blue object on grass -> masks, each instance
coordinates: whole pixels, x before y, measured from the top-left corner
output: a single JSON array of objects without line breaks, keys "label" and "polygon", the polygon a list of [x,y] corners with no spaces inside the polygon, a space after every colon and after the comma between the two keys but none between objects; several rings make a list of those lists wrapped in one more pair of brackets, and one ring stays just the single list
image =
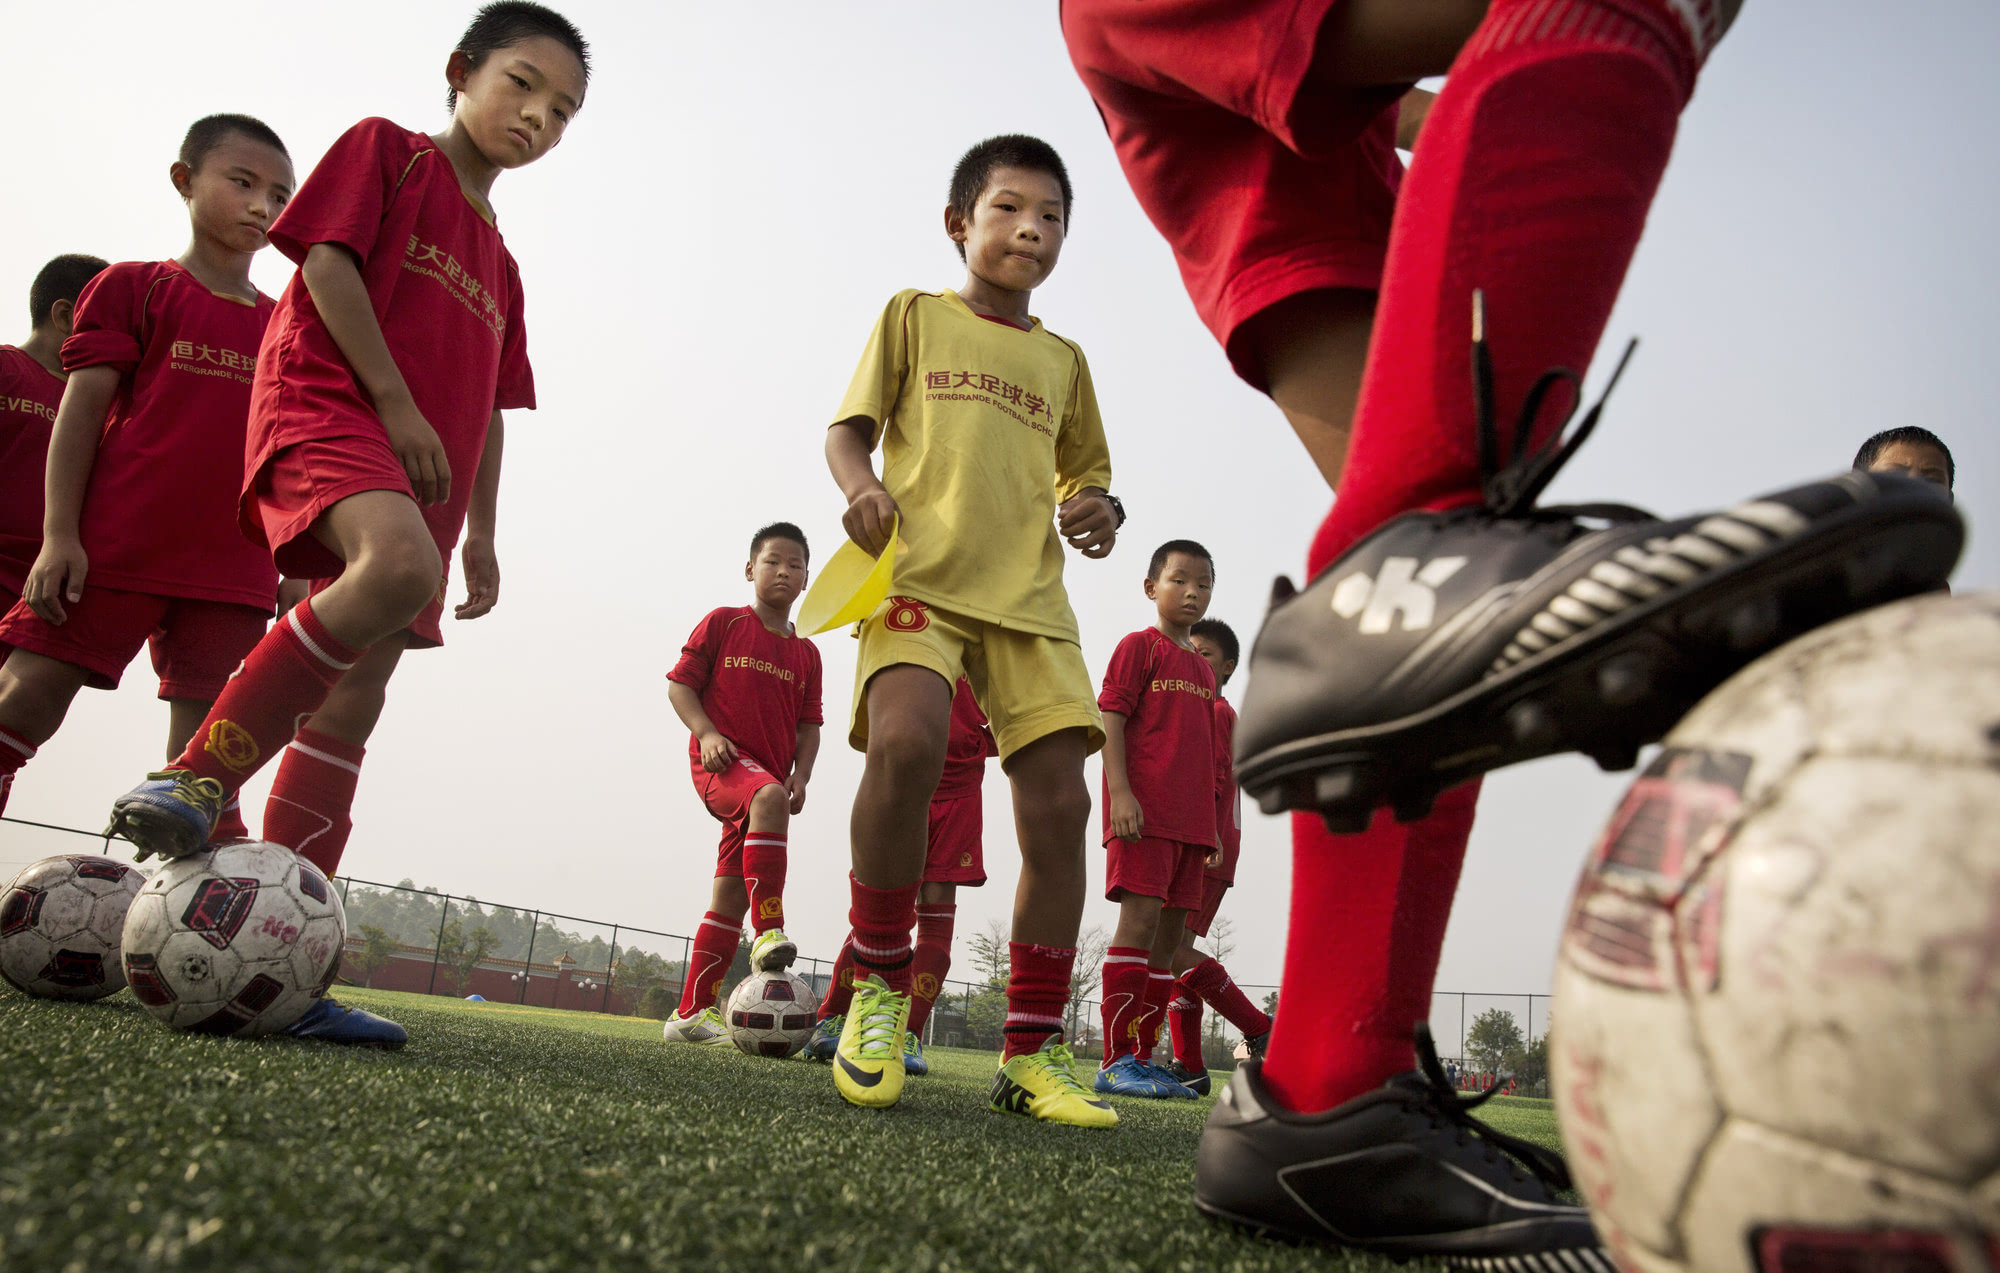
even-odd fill
[{"label": "blue object on grass", "polygon": [[470,994],[465,997],[467,1001],[478,1002],[486,1002],[483,996],[478,994]]}]

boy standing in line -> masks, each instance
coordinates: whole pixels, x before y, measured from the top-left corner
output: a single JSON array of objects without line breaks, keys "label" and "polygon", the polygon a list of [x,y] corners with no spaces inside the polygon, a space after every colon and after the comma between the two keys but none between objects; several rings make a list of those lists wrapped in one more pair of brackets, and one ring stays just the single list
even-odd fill
[{"label": "boy standing in line", "polygon": [[663,1026],[667,1042],[728,1044],[727,1024],[714,1004],[739,942],[746,911],[756,934],[749,959],[753,971],[771,972],[791,965],[797,946],[784,934],[782,893],[786,874],[789,818],[802,811],[823,724],[821,660],[816,646],[797,634],[788,616],[807,581],[809,551],[803,532],[791,522],[775,522],[755,532],[743,574],[753,586],[753,604],[715,609],[696,626],[668,678],[670,703],[690,732],[689,753],[692,779],[706,809],[723,825],[710,907],[696,931],[678,1010]]},{"label": "boy standing in line", "polygon": [[1106,897],[1120,906],[1119,921],[1106,952],[1101,991],[1105,1057],[1094,1084],[1100,1093],[1158,1098],[1193,1098],[1197,1094],[1145,1060],[1175,981],[1171,969],[1188,913],[1202,906],[1204,865],[1217,848],[1214,754],[1215,676],[1190,642],[1190,628],[1206,614],[1213,587],[1213,559],[1204,547],[1190,540],[1171,540],[1157,548],[1148,565],[1144,593],[1156,606],[1156,624],[1121,639],[1107,667],[1098,703],[1105,720],[1103,841],[1107,850]]},{"label": "boy standing in line", "polygon": [[[1073,343],[1049,333],[1029,311],[1030,295],[1057,263],[1071,213],[1071,187],[1059,155],[1038,139],[1011,134],[974,145],[957,164],[943,221],[968,270],[961,292],[899,292],[884,309],[826,441],[829,469],[849,503],[842,525],[861,548],[878,555],[899,530],[909,549],[898,560],[893,596],[861,626],[851,744],[867,753],[852,815],[851,932],[857,986],[834,1057],[835,1086],[849,1102],[884,1108],[900,1098],[913,959],[911,932],[926,855],[928,810],[945,761],[954,685],[965,676],[987,714],[1013,792],[1023,863],[1014,911],[1005,1049],[990,1104],[997,1110],[1071,1124],[1112,1126],[1117,1115],[1078,1084],[1061,1031],[1085,889],[1083,846],[1090,805],[1082,762],[1103,741],[1062,576],[1063,543],[1095,559],[1111,551],[1122,512],[1108,493],[1110,462],[1086,361]],[[885,454],[880,478],[871,458],[877,444]]]}]

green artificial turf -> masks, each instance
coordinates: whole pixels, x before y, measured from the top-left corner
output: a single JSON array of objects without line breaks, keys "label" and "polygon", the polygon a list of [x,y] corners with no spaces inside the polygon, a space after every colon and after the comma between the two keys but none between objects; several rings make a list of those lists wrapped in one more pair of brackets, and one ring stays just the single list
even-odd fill
[{"label": "green artificial turf", "polygon": [[[855,1110],[837,1098],[825,1066],[662,1044],[658,1022],[348,989],[342,1000],[386,1013],[411,1029],[410,1047],[386,1054],[284,1040],[234,1041],[172,1034],[154,1024],[127,993],[90,1006],[35,1001],[0,988],[0,1269],[87,1273],[132,1269],[580,1271],[593,1269],[842,1270],[1368,1270],[1423,1267],[1262,1241],[1200,1220],[1190,1202],[1193,1150],[1210,1103],[1118,1101],[1122,1125],[1108,1133],[1036,1124],[986,1109],[993,1054],[940,1049],[890,1112]],[[1547,1102],[1490,1103],[1496,1125],[1555,1143]]]}]

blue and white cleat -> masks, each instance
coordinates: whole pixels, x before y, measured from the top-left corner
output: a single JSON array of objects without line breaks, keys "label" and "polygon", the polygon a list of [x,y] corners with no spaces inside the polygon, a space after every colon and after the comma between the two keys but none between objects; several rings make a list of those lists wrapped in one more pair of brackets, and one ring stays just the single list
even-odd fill
[{"label": "blue and white cleat", "polygon": [[903,1052],[903,1061],[905,1073],[911,1076],[927,1075],[929,1071],[928,1064],[924,1056],[922,1044],[917,1034],[913,1031],[906,1031]]},{"label": "blue and white cleat", "polygon": [[227,797],[218,781],[178,768],[150,773],[139,786],[115,800],[105,836],[122,836],[138,847],[134,860],[143,861],[155,854],[165,859],[179,859],[197,852],[207,845]]},{"label": "blue and white cleat", "polygon": [[1191,1090],[1165,1076],[1163,1072],[1140,1061],[1135,1055],[1127,1054],[1117,1058],[1112,1064],[1099,1070],[1095,1080],[1095,1090],[1100,1094],[1158,1099],[1192,1099],[1196,1096]]},{"label": "blue and white cleat", "polygon": [[289,1036],[345,1045],[393,1050],[402,1048],[408,1040],[408,1032],[397,1023],[364,1010],[348,1007],[323,996],[315,1002],[300,1019],[285,1030]]},{"label": "blue and white cleat", "polygon": [[802,1053],[806,1059],[819,1062],[832,1062],[845,1021],[845,1014],[835,1014],[819,1020]]}]

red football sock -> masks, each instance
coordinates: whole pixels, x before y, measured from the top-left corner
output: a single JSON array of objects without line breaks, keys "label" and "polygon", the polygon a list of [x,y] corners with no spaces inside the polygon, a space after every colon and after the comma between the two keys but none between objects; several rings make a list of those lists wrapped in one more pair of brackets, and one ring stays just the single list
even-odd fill
[{"label": "red football sock", "polygon": [[950,953],[956,910],[955,904],[921,903],[916,907],[916,935],[912,966],[912,1001],[907,1029],[921,1036],[924,1026],[937,998],[950,965]]},{"label": "red football sock", "polygon": [[913,955],[911,936],[919,883],[891,889],[877,889],[863,884],[850,873],[850,919],[855,979],[878,976],[894,991],[907,993],[911,988]]},{"label": "red football sock", "polygon": [[843,943],[836,959],[828,989],[818,1011],[818,1020],[825,1020],[833,1016],[845,1014],[851,1002],[853,990],[854,965],[853,961],[852,938],[851,934]]},{"label": "red football sock", "polygon": [[273,782],[265,810],[263,832],[265,840],[284,845],[313,863],[328,879],[334,877],[352,829],[351,810],[366,748],[308,728],[303,728],[286,748]]},{"label": "red football sock", "polygon": [[787,866],[787,832],[751,831],[746,836],[742,853],[744,879],[749,898],[749,915],[754,932],[760,934],[770,929],[783,927],[784,917],[782,898]]},{"label": "red football sock", "polygon": [[242,815],[240,797],[232,792],[223,806],[210,836],[210,842],[234,839],[249,839],[248,829]]},{"label": "red football sock", "polygon": [[718,998],[722,982],[741,942],[740,923],[711,911],[705,914],[694,938],[685,975],[683,991],[677,1015],[686,1017],[714,1005]]},{"label": "red football sock", "polygon": [[36,755],[37,748],[11,732],[0,730],[0,813],[4,813],[15,775],[25,763]]},{"label": "red football sock", "polygon": [[236,791],[272,755],[292,740],[301,722],[321,706],[334,682],[366,651],[353,650],[333,639],[315,617],[308,598],[272,625],[228,683],[180,757],[169,767],[188,770],[217,781],[227,793]]},{"label": "red football sock", "polygon": [[1120,1056],[1137,1050],[1140,1020],[1144,1017],[1149,976],[1147,949],[1131,947],[1111,947],[1107,949],[1101,977],[1101,1014],[1104,1039],[1104,1065],[1108,1066]]},{"label": "red football sock", "polygon": [[1247,1039],[1268,1032],[1272,1026],[1272,1019],[1242,993],[1221,964],[1211,957],[1205,959],[1183,979],[1188,990],[1214,1009]]},{"label": "red football sock", "polygon": [[1063,1032],[1063,1014],[1069,1000],[1076,950],[1014,941],[1009,944],[1010,972],[1007,990],[1008,1011],[1003,1028],[1003,1064],[1015,1056],[1041,1051],[1052,1038],[1059,1039]]},{"label": "red football sock", "polygon": [[1173,995],[1174,976],[1169,969],[1149,967],[1145,997],[1144,1014],[1140,1021],[1137,1054],[1140,1060],[1150,1063],[1166,1016],[1167,1006]]},{"label": "red football sock", "polygon": [[1203,1001],[1189,989],[1184,976],[1175,980],[1167,1010],[1173,1059],[1194,1074],[1206,1071],[1202,1043]]}]

